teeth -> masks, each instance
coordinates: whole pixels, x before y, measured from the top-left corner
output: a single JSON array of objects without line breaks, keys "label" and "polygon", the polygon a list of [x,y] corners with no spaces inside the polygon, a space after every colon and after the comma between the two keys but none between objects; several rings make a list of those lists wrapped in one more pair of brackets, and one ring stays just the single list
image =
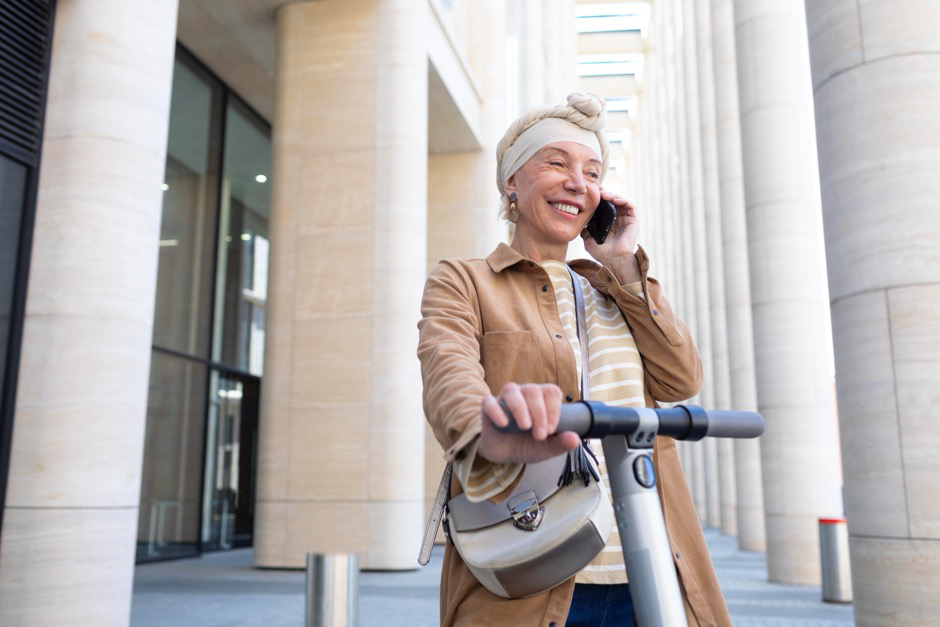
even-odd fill
[{"label": "teeth", "polygon": [[573,215],[577,215],[579,211],[577,207],[570,205],[562,203],[552,203],[553,207],[559,210]]}]

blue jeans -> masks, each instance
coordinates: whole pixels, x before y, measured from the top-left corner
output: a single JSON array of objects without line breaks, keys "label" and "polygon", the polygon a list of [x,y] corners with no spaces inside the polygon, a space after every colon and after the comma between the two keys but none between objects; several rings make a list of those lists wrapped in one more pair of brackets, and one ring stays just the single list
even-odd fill
[{"label": "blue jeans", "polygon": [[633,604],[629,589],[629,584],[605,585],[583,584],[576,584],[572,601],[565,627],[634,627]]}]

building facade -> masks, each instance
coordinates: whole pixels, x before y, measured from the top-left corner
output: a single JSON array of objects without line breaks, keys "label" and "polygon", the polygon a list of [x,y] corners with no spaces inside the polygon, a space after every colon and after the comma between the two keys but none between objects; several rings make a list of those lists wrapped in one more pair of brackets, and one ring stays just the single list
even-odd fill
[{"label": "building facade", "polygon": [[596,91],[609,101],[611,166],[606,186],[635,200],[641,209],[643,247],[700,349],[708,382],[695,401],[710,407],[760,410],[768,424],[761,442],[706,442],[681,446],[682,459],[702,521],[738,538],[741,548],[767,551],[770,580],[819,583],[817,518],[847,514],[858,624],[932,624],[939,616],[940,535],[933,448],[940,432],[928,417],[940,377],[936,362],[940,218],[936,211],[936,85],[937,8],[930,2],[781,2],[662,0],[632,3],[519,0],[152,0],[145,8],[119,0],[0,1],[0,495],[0,624],[127,624],[134,564],[250,545],[258,567],[300,568],[308,552],[357,551],[364,569],[414,569],[424,520],[444,465],[439,447],[424,424],[416,348],[420,298],[426,272],[443,257],[482,257],[510,235],[499,220],[493,175],[495,146],[509,122],[531,105],[562,101],[570,90]]}]

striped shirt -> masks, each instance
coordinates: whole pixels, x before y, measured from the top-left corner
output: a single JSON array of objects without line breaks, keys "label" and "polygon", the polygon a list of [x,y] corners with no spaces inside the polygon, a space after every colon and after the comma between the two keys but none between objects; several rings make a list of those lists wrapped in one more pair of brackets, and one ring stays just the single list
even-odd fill
[{"label": "striped shirt", "polygon": [[[640,407],[644,406],[643,372],[641,359],[632,336],[619,309],[614,301],[592,287],[586,278],[576,275],[581,284],[584,301],[589,349],[589,399],[613,405]],[[455,471],[469,500],[477,502],[499,495],[512,485],[524,468],[524,464],[494,464],[476,455],[479,439],[466,449],[466,455],[455,463]],[[560,320],[575,357],[579,381],[582,366],[571,277],[565,264],[554,260],[540,263],[551,279]],[[606,546],[598,556],[576,576],[576,583],[601,584],[627,583],[619,534],[615,524],[612,529]],[[606,465],[600,440],[591,440],[590,445],[598,459],[604,490],[611,499]],[[643,299],[642,282],[623,286],[631,293]]]}]

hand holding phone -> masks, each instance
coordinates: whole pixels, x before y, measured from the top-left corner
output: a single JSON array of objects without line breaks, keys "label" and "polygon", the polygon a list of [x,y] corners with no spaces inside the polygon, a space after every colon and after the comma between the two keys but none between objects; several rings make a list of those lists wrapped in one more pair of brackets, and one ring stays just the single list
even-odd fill
[{"label": "hand holding phone", "polygon": [[596,243],[600,245],[604,243],[616,217],[616,207],[602,197],[591,219],[586,226],[588,233],[592,236]]}]

